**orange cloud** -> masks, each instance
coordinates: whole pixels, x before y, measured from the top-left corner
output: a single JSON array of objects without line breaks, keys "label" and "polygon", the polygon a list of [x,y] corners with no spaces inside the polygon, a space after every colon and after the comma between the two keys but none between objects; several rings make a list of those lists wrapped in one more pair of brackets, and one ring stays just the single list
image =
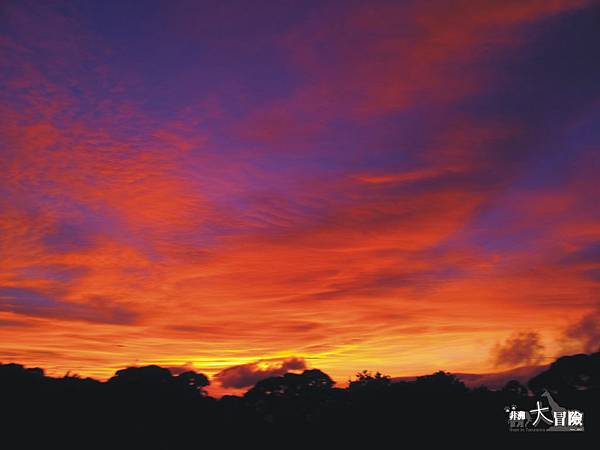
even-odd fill
[{"label": "orange cloud", "polygon": [[[17,28],[34,34],[2,39],[2,50],[14,68],[0,108],[3,146],[0,179],[0,357],[60,374],[69,371],[106,378],[125,365],[159,364],[175,369],[193,367],[236,389],[247,386],[260,377],[310,366],[325,370],[340,381],[363,368],[402,376],[442,369],[465,372],[494,369],[488,352],[516,331],[539,330],[539,343],[558,350],[567,328],[576,339],[594,338],[588,323],[597,305],[599,218],[593,213],[598,171],[595,159],[574,143],[571,163],[579,169],[558,181],[541,176],[528,185],[527,172],[544,169],[526,162],[545,154],[547,142],[539,136],[553,131],[563,139],[572,125],[570,116],[552,130],[513,118],[510,113],[480,114],[460,103],[488,93],[488,88],[505,82],[488,61],[531,45],[527,27],[584,7],[587,1],[532,1],[436,2],[326,7],[282,33],[284,54],[274,57],[299,79],[289,90],[282,89],[255,102],[237,97],[232,107],[218,89],[203,100],[161,97],[158,87],[120,59],[118,49],[68,19],[47,18],[68,30],[50,40],[52,27],[32,27],[23,11],[13,17]],[[140,99],[134,89],[145,81],[156,98]],[[56,66],[30,56],[42,50],[57,59]],[[97,62],[88,79],[79,59]],[[181,79],[167,79],[172,90]]]}]

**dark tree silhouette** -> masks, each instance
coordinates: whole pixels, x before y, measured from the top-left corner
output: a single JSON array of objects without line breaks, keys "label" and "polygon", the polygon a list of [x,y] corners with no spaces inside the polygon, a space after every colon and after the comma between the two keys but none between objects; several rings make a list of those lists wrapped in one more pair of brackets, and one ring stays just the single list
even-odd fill
[{"label": "dark tree silhouette", "polygon": [[250,399],[257,398],[277,397],[292,398],[307,395],[321,394],[332,388],[334,384],[333,380],[325,373],[317,369],[306,370],[300,374],[288,373],[282,376],[272,377],[260,381],[246,393],[245,397]]},{"label": "dark tree silhouette", "polygon": [[172,382],[173,376],[169,370],[155,365],[148,365],[150,366],[138,367],[131,367],[117,371],[115,375],[108,382],[117,385],[141,386],[148,387],[154,387],[154,388],[166,385]]},{"label": "dark tree silhouette", "polygon": [[[49,377],[39,368],[26,368],[18,364],[0,364],[0,397],[10,412],[2,424],[5,441],[16,442],[15,448],[152,448],[169,449],[189,446],[208,436],[223,439],[237,435],[266,437],[282,431],[287,436],[308,436],[311,430],[335,433],[337,439],[366,431],[374,435],[415,433],[422,438],[433,431],[442,436],[458,435],[487,439],[506,436],[508,424],[506,408],[514,404],[526,411],[535,407],[535,399],[522,384],[512,379],[500,391],[484,388],[468,389],[456,375],[441,371],[409,381],[394,382],[388,375],[366,371],[359,372],[346,388],[336,388],[332,379],[318,368],[268,378],[258,382],[242,396],[225,396],[217,401],[205,393],[210,381],[205,375],[191,371],[176,375],[164,368],[154,365],[122,369],[106,382],[75,376]],[[599,420],[599,396],[600,352],[589,355],[576,355],[559,358],[549,369],[528,382],[530,390],[538,394],[547,388],[557,405],[585,411],[586,423],[593,424]]]},{"label": "dark tree silhouette", "polygon": [[585,354],[581,354],[561,357],[551,364],[548,369],[530,380],[528,384],[531,390],[537,393],[542,392],[545,388],[555,393],[561,393],[567,395],[577,391],[600,388],[600,351],[589,355]]},{"label": "dark tree silhouette", "polygon": [[443,371],[439,371],[431,375],[417,377],[415,384],[417,388],[432,393],[430,394],[458,395],[465,394],[468,390],[463,382],[458,379],[455,375]]},{"label": "dark tree silhouette", "polygon": [[207,377],[203,374],[192,371],[187,371],[182,373],[176,377],[177,381],[191,390],[191,391],[200,393],[202,396],[206,396],[207,394],[203,388],[209,385],[209,381]]},{"label": "dark tree silhouette", "polygon": [[379,371],[374,374],[364,369],[362,372],[358,372],[355,376],[355,380],[349,381],[349,390],[354,391],[369,390],[367,391],[378,390],[384,390],[390,387],[392,381],[390,376],[381,374]]}]

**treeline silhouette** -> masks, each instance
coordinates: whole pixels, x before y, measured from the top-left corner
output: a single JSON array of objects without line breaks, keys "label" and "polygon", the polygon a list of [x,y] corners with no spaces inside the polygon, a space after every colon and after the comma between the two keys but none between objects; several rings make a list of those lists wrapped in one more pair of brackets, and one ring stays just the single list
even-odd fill
[{"label": "treeline silhouette", "polygon": [[541,392],[548,389],[560,405],[585,412],[586,435],[598,424],[598,403],[600,395],[600,352],[561,357],[544,372],[530,380],[527,387],[512,379],[500,390],[491,390],[482,386],[470,390],[456,376],[442,371],[410,381],[393,382],[389,376],[365,371],[358,373],[346,388],[336,388],[328,375],[316,368],[269,378],[260,381],[242,396],[225,396],[219,399],[209,397],[204,389],[210,382],[205,375],[191,371],[174,376],[168,369],[153,365],[120,370],[106,382],[75,376],[47,377],[40,368],[26,368],[18,364],[0,364],[0,399],[7,413],[0,426],[4,442],[15,442],[14,448],[49,448],[54,445],[77,448],[177,448],[181,446],[196,448],[207,437],[226,439],[233,436],[268,436],[277,431],[293,436],[314,431],[343,434],[346,438],[354,433],[420,433],[424,435],[442,433],[470,436],[479,434],[487,438],[508,434],[506,406],[518,405],[519,409],[532,409]]}]

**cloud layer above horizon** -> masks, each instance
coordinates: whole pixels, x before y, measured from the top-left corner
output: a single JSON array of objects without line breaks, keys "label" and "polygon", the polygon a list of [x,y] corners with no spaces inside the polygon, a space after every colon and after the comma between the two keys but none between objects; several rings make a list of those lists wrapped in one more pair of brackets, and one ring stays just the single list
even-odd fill
[{"label": "cloud layer above horizon", "polygon": [[292,368],[317,367],[342,380],[363,368],[399,375],[437,370],[486,371],[511,361],[510,345],[532,335],[546,357],[598,348],[597,310],[600,304],[600,57],[600,10],[596,1],[574,0],[219,2],[56,2],[9,1],[0,8],[0,285],[0,360],[103,377],[124,366],[150,363],[197,368],[236,388],[263,371],[277,371],[292,361]]}]

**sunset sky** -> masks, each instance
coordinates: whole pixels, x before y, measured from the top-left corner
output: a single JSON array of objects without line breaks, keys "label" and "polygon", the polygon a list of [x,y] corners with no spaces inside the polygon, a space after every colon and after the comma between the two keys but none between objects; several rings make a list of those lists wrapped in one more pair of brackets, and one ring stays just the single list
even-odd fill
[{"label": "sunset sky", "polygon": [[0,7],[0,361],[43,367],[53,376],[70,372],[105,379],[125,366],[149,364],[194,369],[213,377],[214,392],[236,392],[261,376],[309,367],[322,369],[342,384],[358,370],[368,369],[398,376],[428,373],[440,369],[461,372],[493,372],[528,364],[545,363],[562,354],[594,350],[600,341],[600,3],[586,0],[274,1],[6,1]]}]

